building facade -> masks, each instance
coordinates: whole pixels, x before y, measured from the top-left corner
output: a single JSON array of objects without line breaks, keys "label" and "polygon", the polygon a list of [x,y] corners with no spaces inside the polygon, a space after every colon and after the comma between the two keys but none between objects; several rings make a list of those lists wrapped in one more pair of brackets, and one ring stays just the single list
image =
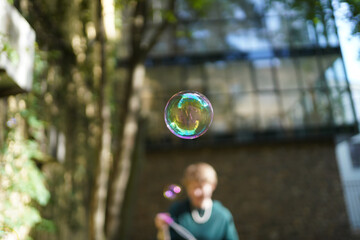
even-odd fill
[{"label": "building facade", "polygon": [[[146,61],[147,77],[143,92],[143,113],[147,116],[146,153],[134,198],[132,222],[129,232],[130,239],[154,239],[156,234],[153,219],[157,212],[166,211],[171,202],[162,196],[163,189],[167,184],[178,183],[185,167],[192,162],[205,161],[215,166],[219,175],[219,185],[214,197],[221,200],[232,212],[241,239],[359,239],[352,224],[352,216],[344,199],[342,181],[337,163],[336,147],[339,139],[358,134],[356,111],[343,61],[331,5],[325,5],[318,21],[307,20],[306,11],[291,8],[285,2],[242,1],[218,1],[206,9],[206,14],[195,13],[183,0],[176,5],[176,23],[164,33]],[[208,133],[193,141],[180,139],[170,133],[163,120],[163,113],[166,103],[172,95],[183,90],[196,90],[207,96],[214,109],[214,119]],[[150,29],[157,24],[156,11],[148,25]],[[162,1],[151,1],[155,5]]]}]

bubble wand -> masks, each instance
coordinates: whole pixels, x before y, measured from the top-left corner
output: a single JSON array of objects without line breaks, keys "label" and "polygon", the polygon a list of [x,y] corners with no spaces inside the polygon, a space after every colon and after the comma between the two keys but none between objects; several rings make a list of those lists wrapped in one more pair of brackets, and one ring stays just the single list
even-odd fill
[{"label": "bubble wand", "polygon": [[191,240],[196,240],[196,238],[186,229],[180,225],[175,222],[171,217],[163,213],[159,213],[160,217],[171,227],[180,235],[186,239]]}]

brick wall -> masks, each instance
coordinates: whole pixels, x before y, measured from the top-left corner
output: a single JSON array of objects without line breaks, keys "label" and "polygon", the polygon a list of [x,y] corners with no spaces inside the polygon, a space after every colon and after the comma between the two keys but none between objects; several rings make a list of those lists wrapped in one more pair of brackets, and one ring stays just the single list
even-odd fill
[{"label": "brick wall", "polygon": [[280,143],[267,143],[226,147],[201,148],[154,151],[146,153],[146,159],[142,166],[135,196],[129,239],[141,240],[155,239],[156,231],[153,222],[155,214],[167,210],[171,202],[162,196],[163,189],[166,184],[178,183],[186,166],[194,162],[203,161],[207,162],[214,166],[218,173],[219,179],[218,187],[214,193],[214,199],[220,200],[232,213],[241,239],[249,240],[280,239],[302,240],[321,239],[331,240],[356,239],[350,235],[348,223],[335,156],[334,144],[332,140],[323,141]]}]

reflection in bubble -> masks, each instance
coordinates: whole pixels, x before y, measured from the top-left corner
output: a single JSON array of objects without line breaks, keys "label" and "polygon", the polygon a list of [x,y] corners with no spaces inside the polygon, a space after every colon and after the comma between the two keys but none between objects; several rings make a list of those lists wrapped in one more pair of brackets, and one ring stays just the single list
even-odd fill
[{"label": "reflection in bubble", "polygon": [[163,196],[168,199],[173,200],[178,197],[178,196],[181,192],[181,187],[175,184],[170,184],[172,185],[169,185],[164,189]]},{"label": "reflection in bubble", "polygon": [[213,118],[213,109],[211,104],[209,100],[202,94],[195,91],[181,91],[171,97],[166,105],[164,113],[165,122],[169,130],[175,135],[181,138],[186,139],[193,139],[198,137],[204,134],[208,129],[212,122]]}]

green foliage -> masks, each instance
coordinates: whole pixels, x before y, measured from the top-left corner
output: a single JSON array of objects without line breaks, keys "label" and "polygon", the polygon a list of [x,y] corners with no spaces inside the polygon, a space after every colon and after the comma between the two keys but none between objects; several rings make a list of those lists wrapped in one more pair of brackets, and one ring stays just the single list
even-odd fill
[{"label": "green foliage", "polygon": [[56,232],[56,228],[55,224],[51,221],[46,219],[42,219],[39,223],[36,224],[34,228],[36,229],[34,230],[40,231],[54,233]]},{"label": "green foliage", "polygon": [[[323,20],[328,21],[332,16],[332,1],[310,0],[268,0],[269,5],[273,2],[280,2],[284,3],[292,9],[294,9],[304,13],[307,20],[311,20],[315,24],[319,23]],[[353,25],[353,34],[360,34],[360,0],[340,0],[340,2],[348,4],[349,11],[346,17]]]},{"label": "green foliage", "polygon": [[10,42],[8,38],[4,33],[0,33],[0,54],[4,53],[9,60],[11,62],[16,65],[19,61],[19,55],[17,51],[12,47]]},{"label": "green foliage", "polygon": [[209,5],[214,1],[212,0],[187,0],[192,9],[196,10],[197,11],[202,11],[206,10]]},{"label": "green foliage", "polygon": [[177,19],[175,15],[172,11],[164,11],[164,16],[166,20],[170,23],[174,23],[178,20]]},{"label": "green foliage", "polygon": [[[24,227],[30,229],[36,224],[42,222],[42,219],[36,205],[45,206],[49,200],[50,195],[45,186],[43,174],[36,165],[33,159],[42,159],[43,155],[36,139],[42,126],[41,122],[29,111],[20,112],[18,109],[13,112],[8,113],[16,119],[16,123],[7,129],[8,132],[5,146],[0,147],[0,203],[0,226],[6,226],[12,228],[17,232],[18,229]],[[29,126],[29,135],[35,137],[31,138],[27,138],[24,130],[25,126]]]},{"label": "green foliage", "polygon": [[206,15],[206,14],[213,3],[215,3],[215,0],[186,0],[190,8],[191,9],[195,11],[199,16],[203,16]]}]

